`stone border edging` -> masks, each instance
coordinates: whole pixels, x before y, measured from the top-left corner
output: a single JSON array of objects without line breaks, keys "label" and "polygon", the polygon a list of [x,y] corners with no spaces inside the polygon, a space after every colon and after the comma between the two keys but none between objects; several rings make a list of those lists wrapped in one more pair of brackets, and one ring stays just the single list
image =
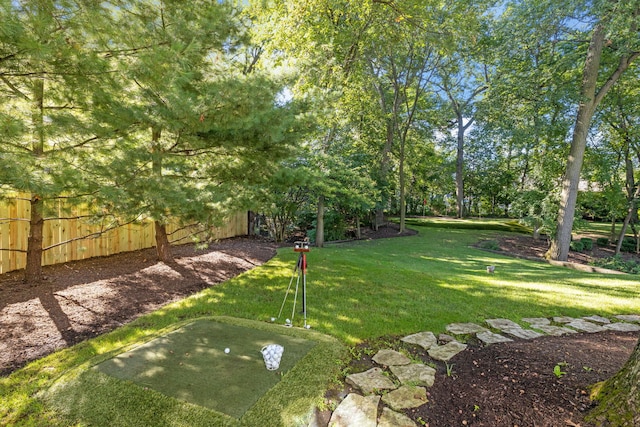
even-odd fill
[{"label": "stone border edging", "polygon": [[[365,372],[352,374],[347,377],[346,382],[361,391],[365,396],[355,393],[348,394],[333,412],[328,427],[348,427],[352,426],[373,427],[418,427],[413,421],[399,411],[410,408],[416,408],[427,403],[426,394],[427,387],[431,387],[435,380],[436,369],[421,363],[414,362],[400,352],[390,349],[381,349],[373,358],[374,362],[381,366],[372,368]],[[488,328],[474,323],[453,323],[444,328],[450,335],[475,336],[486,345],[518,339],[533,339],[544,336],[559,336],[581,332],[594,333],[610,330],[625,332],[640,332],[640,314],[612,315],[615,320],[597,315],[586,316],[579,318],[564,316],[558,316],[551,318],[523,318],[522,322],[530,324],[530,330],[509,319],[485,319]],[[454,338],[441,345],[444,334],[440,334],[440,341],[432,332],[426,331],[406,336],[400,339],[405,343],[422,347],[434,359],[445,362],[464,350],[468,347]],[[381,416],[377,413],[380,402],[384,405]]]}]

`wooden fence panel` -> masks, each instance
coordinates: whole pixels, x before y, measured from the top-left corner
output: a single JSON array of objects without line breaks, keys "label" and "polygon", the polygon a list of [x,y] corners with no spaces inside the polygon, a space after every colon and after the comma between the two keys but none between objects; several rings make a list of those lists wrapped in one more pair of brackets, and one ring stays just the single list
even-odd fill
[{"label": "wooden fence panel", "polygon": [[[102,230],[101,225],[88,223],[80,219],[50,219],[45,222],[43,248],[53,246],[66,241],[70,242],[53,247],[43,253],[43,265],[48,265],[149,248],[155,246],[154,225],[151,221],[128,224],[111,230],[97,237],[78,240],[72,240]],[[24,195],[19,195],[14,199],[0,200],[0,274],[10,271],[24,268],[26,261],[27,240],[29,233],[30,204]],[[247,212],[239,212],[230,217],[226,225],[214,228],[210,233],[217,239],[247,235],[248,221]],[[175,232],[170,237],[170,242],[189,243],[188,237],[193,230],[181,229],[175,224],[169,224],[167,228],[169,233]],[[59,217],[72,217],[87,214],[87,209],[75,208],[70,211],[59,204],[55,210]]]}]

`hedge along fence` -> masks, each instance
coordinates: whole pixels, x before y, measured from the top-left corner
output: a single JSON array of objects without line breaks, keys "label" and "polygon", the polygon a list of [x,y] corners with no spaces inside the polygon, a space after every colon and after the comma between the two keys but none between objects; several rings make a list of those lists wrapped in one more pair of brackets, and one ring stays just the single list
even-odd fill
[{"label": "hedge along fence", "polygon": [[[80,208],[64,209],[63,201],[57,202],[58,218],[47,218],[44,223],[43,238],[43,254],[42,265],[49,265],[155,247],[155,231],[153,222],[149,220],[128,224],[109,229],[108,224],[92,224],[82,218],[89,212]],[[26,253],[29,230],[30,204],[27,195],[18,195],[14,198],[0,200],[0,274],[10,271],[24,268],[26,263]],[[248,216],[246,212],[238,212],[230,218],[225,225],[211,230],[209,235],[217,239],[246,235],[248,227]],[[196,230],[195,226],[181,228],[176,224],[168,224],[167,230],[171,244],[187,243]]]}]

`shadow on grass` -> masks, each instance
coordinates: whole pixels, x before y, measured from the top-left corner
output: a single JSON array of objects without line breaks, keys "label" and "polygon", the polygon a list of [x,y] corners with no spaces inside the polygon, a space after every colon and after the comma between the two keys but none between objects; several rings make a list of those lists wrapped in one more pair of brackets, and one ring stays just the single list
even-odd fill
[{"label": "shadow on grass", "polygon": [[[60,378],[45,395],[45,401],[67,420],[88,425],[128,426],[141,425],[189,425],[198,426],[221,425],[295,425],[294,420],[309,419],[330,379],[338,373],[339,361],[345,358],[345,348],[335,340],[315,332],[232,318],[205,319],[189,324],[89,369],[83,368],[74,370]],[[281,342],[285,348],[280,371],[267,371],[259,349],[267,342]],[[229,354],[225,354],[223,345],[228,345],[232,350]]]}]

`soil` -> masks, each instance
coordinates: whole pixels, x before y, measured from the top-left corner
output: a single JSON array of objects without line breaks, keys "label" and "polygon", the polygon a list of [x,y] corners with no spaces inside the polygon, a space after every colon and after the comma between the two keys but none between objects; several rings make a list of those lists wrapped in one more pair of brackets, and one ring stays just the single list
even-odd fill
[{"label": "soil", "polygon": [[[46,280],[36,285],[24,284],[21,271],[0,275],[0,375],[7,375],[31,361],[68,346],[112,330],[142,315],[216,284],[263,263],[275,255],[276,245],[264,239],[246,237],[220,241],[205,249],[197,249],[190,245],[174,247],[175,263],[169,266],[158,262],[153,249],[44,267]],[[437,371],[436,384],[428,389],[428,403],[417,409],[405,411],[418,425],[439,426],[588,426],[583,417],[591,405],[588,394],[590,385],[608,378],[622,367],[638,341],[639,333],[602,332],[593,334],[583,333],[560,337],[544,337],[533,340],[483,346],[480,342],[469,341],[469,348],[449,361],[450,373],[444,363],[432,361],[427,354],[392,337],[385,337],[385,342],[396,340],[399,347],[404,347],[426,362],[435,364]],[[546,249],[545,243],[524,236],[498,242],[502,249],[514,255],[541,257]],[[352,362],[351,368],[365,369],[373,364],[369,355],[376,342],[360,344],[362,357]],[[399,236],[397,229],[390,225],[375,232],[367,229],[362,238]],[[579,263],[589,262],[587,255],[570,260]],[[553,372],[557,364],[565,374],[558,378]]]}]

